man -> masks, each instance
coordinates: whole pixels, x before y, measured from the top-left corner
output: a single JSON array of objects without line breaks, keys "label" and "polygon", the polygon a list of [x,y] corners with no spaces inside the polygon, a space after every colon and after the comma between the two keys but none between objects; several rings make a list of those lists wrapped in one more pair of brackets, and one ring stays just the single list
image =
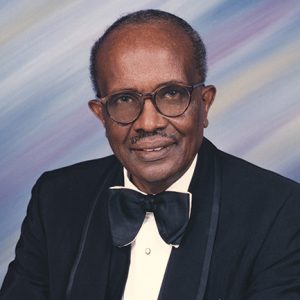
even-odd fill
[{"label": "man", "polygon": [[94,45],[91,57],[91,75],[98,99],[89,102],[90,108],[104,125],[109,142],[115,155],[94,161],[85,162],[44,174],[35,185],[16,251],[16,258],[10,265],[1,292],[1,299],[153,299],[262,300],[287,300],[300,299],[300,189],[298,184],[217,150],[203,135],[203,130],[208,124],[208,112],[215,95],[215,87],[205,84],[206,68],[205,48],[198,34],[183,20],[166,12],[147,10],[130,14],[116,21]]}]

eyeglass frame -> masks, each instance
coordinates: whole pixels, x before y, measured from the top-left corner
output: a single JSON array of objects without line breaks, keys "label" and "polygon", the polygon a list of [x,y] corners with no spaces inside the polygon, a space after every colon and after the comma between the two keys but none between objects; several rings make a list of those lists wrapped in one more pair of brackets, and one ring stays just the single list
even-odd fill
[{"label": "eyeglass frame", "polygon": [[[111,119],[118,124],[123,125],[128,125],[136,121],[139,117],[143,111],[145,102],[146,99],[150,99],[157,112],[164,116],[169,118],[173,118],[181,116],[187,110],[191,103],[192,95],[193,90],[199,87],[204,87],[205,85],[203,81],[202,81],[192,85],[187,85],[179,83],[170,83],[157,87],[153,92],[145,93],[139,93],[138,91],[126,90],[126,89],[118,91],[112,94],[103,97],[99,97],[97,93],[95,101],[101,104],[105,107],[105,110],[110,119]],[[157,105],[156,101],[156,97],[159,91],[164,88],[172,85],[181,87],[187,90],[189,96],[189,100],[185,110],[181,113],[175,116],[168,116],[161,112]],[[114,119],[112,117],[108,110],[108,104],[109,100],[112,96],[126,92],[131,93],[137,95],[137,99],[141,102],[141,108],[139,113],[132,121],[128,122],[121,122]]]}]

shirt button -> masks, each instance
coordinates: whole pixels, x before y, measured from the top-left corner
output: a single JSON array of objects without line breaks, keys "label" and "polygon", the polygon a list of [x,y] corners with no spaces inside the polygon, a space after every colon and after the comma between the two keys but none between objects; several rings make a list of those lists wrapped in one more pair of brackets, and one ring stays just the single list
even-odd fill
[{"label": "shirt button", "polygon": [[145,250],[145,254],[148,255],[151,253],[151,249],[150,248],[146,248]]}]

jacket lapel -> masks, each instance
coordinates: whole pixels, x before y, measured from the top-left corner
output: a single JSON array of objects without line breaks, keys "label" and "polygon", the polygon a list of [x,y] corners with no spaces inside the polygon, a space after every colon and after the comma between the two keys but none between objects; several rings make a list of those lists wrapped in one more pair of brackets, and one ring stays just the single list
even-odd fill
[{"label": "jacket lapel", "polygon": [[161,288],[159,300],[194,299],[203,299],[208,275],[209,267],[216,231],[216,227],[218,219],[218,209],[219,193],[216,194],[215,177],[219,175],[215,165],[215,148],[206,140],[204,140],[200,149],[197,163],[189,190],[192,194],[192,209],[190,221],[182,242],[179,248],[173,248],[168,264],[163,283]]},{"label": "jacket lapel", "polygon": [[[96,299],[100,300],[109,299],[121,299],[119,298],[111,298],[122,294],[123,287],[123,283],[126,279],[129,263],[130,251],[130,247],[126,247],[121,249],[117,249],[113,247],[110,233],[107,211],[107,191],[110,186],[123,184],[123,177],[122,166],[117,162],[111,166],[106,178],[103,178],[103,182],[93,202],[86,220],[82,233],[81,241],[77,252],[77,256],[75,261],[69,278],[69,282],[66,295],[66,299],[74,300],[91,299]],[[115,278],[112,280],[109,278]]]}]

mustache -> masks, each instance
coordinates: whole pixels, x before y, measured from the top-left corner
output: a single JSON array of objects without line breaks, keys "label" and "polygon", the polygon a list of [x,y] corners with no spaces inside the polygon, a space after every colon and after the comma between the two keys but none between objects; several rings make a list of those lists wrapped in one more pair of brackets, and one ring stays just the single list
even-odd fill
[{"label": "mustache", "polygon": [[171,138],[174,139],[174,134],[168,134],[164,132],[161,130],[155,130],[150,132],[142,131],[140,132],[136,135],[130,138],[130,140],[131,144],[135,144],[142,139],[151,136],[156,136],[156,135],[167,138]]}]

